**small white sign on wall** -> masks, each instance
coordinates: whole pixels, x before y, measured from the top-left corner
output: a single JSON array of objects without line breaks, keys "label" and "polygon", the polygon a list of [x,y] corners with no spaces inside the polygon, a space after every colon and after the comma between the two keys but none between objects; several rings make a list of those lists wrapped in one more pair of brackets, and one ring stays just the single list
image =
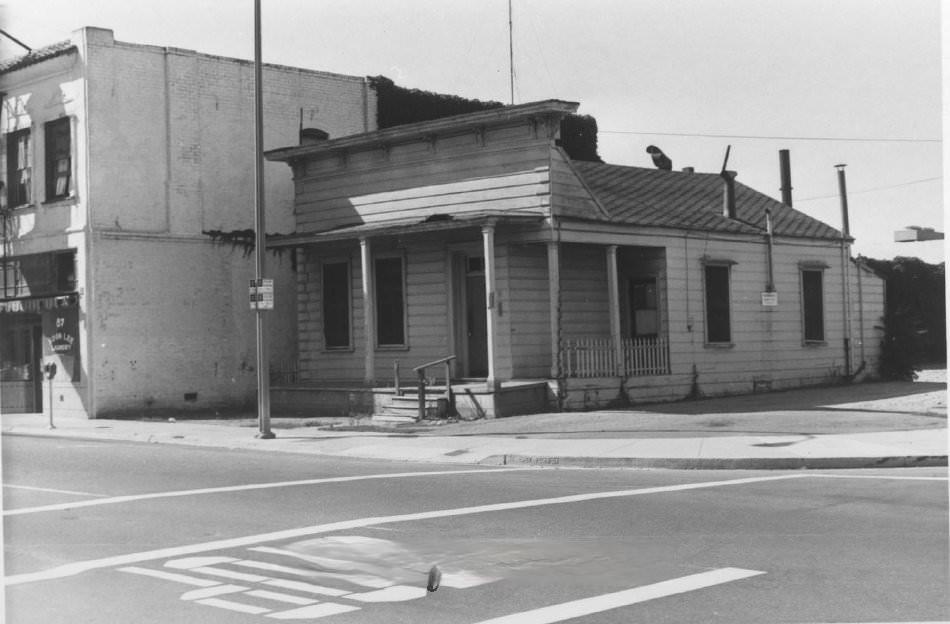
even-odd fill
[{"label": "small white sign on wall", "polygon": [[270,310],[274,308],[274,290],[273,279],[250,279],[249,294],[250,307],[252,310],[263,309]]},{"label": "small white sign on wall", "polygon": [[774,307],[778,305],[778,293],[774,291],[761,292],[761,301],[763,306]]}]

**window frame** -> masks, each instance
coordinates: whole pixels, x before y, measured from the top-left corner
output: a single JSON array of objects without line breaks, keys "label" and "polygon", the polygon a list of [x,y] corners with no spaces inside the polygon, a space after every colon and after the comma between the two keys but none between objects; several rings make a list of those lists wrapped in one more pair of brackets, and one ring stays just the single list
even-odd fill
[{"label": "window frame", "polygon": [[[70,117],[61,117],[44,124],[45,202],[52,202],[61,201],[73,197],[73,150],[72,125]],[[64,188],[62,192],[58,192],[59,182],[64,179]],[[60,171],[59,161],[65,161],[65,171]],[[56,144],[57,140],[64,141],[66,145]]]},{"label": "window frame", "polygon": [[[704,327],[704,346],[715,348],[729,348],[734,346],[734,337],[732,327],[733,316],[732,305],[732,268],[736,263],[730,260],[716,260],[704,259],[702,263],[703,269],[702,277],[703,285]],[[713,340],[711,336],[712,323],[710,321],[710,315],[715,311],[711,309],[709,269],[725,270],[725,307],[727,335],[724,340]]]},{"label": "window frame", "polygon": [[[344,257],[322,259],[320,266],[321,323],[322,327],[323,345],[325,351],[350,351],[354,350],[353,329],[353,281],[352,264],[351,259]],[[346,313],[346,344],[334,345],[329,344],[327,332],[328,327],[327,322],[327,287],[326,270],[328,266],[344,265],[346,273],[345,297]]]},{"label": "window frame", "polygon": [[[826,335],[825,310],[825,285],[824,272],[827,267],[823,265],[810,264],[802,263],[799,267],[799,273],[801,304],[801,319],[802,345],[808,345],[819,346],[827,344]],[[809,335],[809,312],[808,308],[809,304],[806,293],[805,273],[817,274],[819,279],[819,298],[818,321],[821,337],[817,338]]]},{"label": "window frame", "polygon": [[[407,263],[404,253],[382,253],[374,255],[372,270],[373,278],[372,293],[373,291],[375,348],[379,350],[404,350],[409,348],[408,331],[408,302],[407,279]],[[402,342],[382,342],[380,328],[383,315],[380,303],[380,281],[378,277],[378,262],[399,260],[400,273],[402,337]]]},{"label": "window frame", "polygon": [[[22,208],[32,205],[33,199],[33,153],[32,128],[28,127],[9,132],[4,135],[6,143],[6,192],[7,208],[12,209]],[[19,137],[25,137],[25,149],[21,159],[20,147]],[[22,177],[22,172],[26,172],[26,183],[14,182]],[[17,189],[16,195],[13,190]]]}]

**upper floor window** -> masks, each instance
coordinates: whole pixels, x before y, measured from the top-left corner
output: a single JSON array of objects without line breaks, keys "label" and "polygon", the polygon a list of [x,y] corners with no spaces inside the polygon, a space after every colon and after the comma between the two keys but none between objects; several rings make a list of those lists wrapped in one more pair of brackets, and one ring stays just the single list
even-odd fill
[{"label": "upper floor window", "polygon": [[705,304],[707,339],[707,343],[731,343],[730,296],[730,266],[726,264],[705,264]]},{"label": "upper floor window", "polygon": [[46,187],[46,201],[61,199],[69,196],[71,192],[71,172],[72,168],[71,145],[71,133],[70,120],[68,116],[45,124]]},{"label": "upper floor window", "polygon": [[24,129],[7,134],[7,206],[13,208],[30,204],[32,200],[31,194],[32,178],[30,129]]},{"label": "upper floor window", "polygon": [[802,300],[803,326],[804,340],[808,342],[820,342],[825,340],[823,321],[823,271],[815,269],[802,269],[801,274]]}]

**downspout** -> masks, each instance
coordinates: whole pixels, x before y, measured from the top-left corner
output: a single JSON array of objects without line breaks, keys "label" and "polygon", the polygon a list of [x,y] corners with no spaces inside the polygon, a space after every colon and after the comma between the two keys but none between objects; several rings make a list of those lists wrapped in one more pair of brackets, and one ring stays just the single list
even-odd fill
[{"label": "downspout", "polygon": [[841,257],[842,273],[842,293],[843,297],[844,335],[843,341],[845,365],[844,375],[848,380],[852,379],[851,331],[850,280],[850,232],[845,174],[844,170],[845,164],[836,165],[838,179],[842,218]]}]

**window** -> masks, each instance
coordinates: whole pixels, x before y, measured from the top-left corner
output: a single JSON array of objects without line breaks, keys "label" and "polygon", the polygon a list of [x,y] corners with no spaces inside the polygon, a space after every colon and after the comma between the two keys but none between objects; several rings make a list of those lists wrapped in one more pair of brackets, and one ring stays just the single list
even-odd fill
[{"label": "window", "polygon": [[730,315],[730,267],[726,265],[720,265],[706,264],[705,269],[705,290],[707,339],[707,343],[731,343]]},{"label": "window", "polygon": [[71,191],[71,148],[70,121],[68,117],[45,124],[46,186],[46,201],[64,198],[69,196]]},{"label": "window", "polygon": [[374,265],[376,308],[376,320],[377,342],[378,346],[405,346],[405,312],[403,268],[403,261],[401,257],[376,258]]},{"label": "window", "polygon": [[7,204],[10,208],[31,204],[31,156],[30,129],[25,129],[7,134]]},{"label": "window", "polygon": [[24,255],[0,259],[0,298],[5,300],[32,297],[56,296],[75,293],[76,287],[76,250],[56,252]]},{"label": "window", "polygon": [[803,321],[804,341],[809,342],[819,342],[824,341],[823,314],[823,272],[819,270],[806,270],[802,269],[801,274]]},{"label": "window", "polygon": [[349,266],[348,262],[324,263],[322,271],[323,305],[323,322],[325,347],[329,349],[349,348],[351,344],[350,335],[350,317],[351,297]]},{"label": "window", "polygon": [[629,300],[631,313],[631,335],[636,336],[655,336],[658,332],[658,319],[657,288],[655,278],[646,280],[631,280],[629,286]]}]

